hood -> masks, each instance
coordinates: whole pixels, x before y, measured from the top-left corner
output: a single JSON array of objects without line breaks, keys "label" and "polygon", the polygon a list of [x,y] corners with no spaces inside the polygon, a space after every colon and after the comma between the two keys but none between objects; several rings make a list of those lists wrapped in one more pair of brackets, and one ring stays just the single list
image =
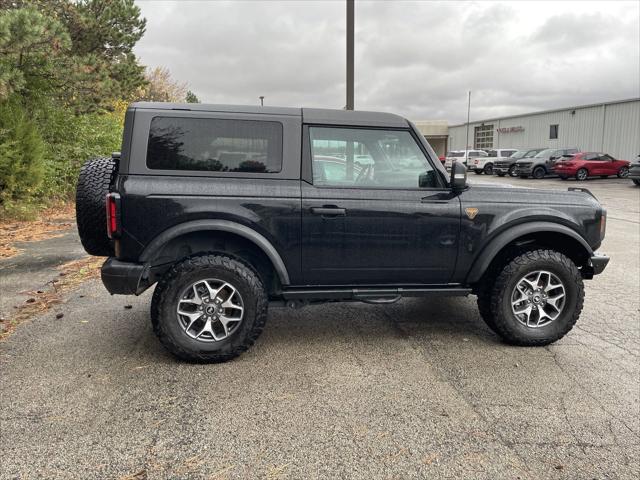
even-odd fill
[{"label": "hood", "polygon": [[520,204],[524,203],[534,205],[571,205],[592,206],[600,209],[600,204],[594,196],[587,191],[577,190],[554,190],[522,187],[509,185],[509,186],[494,184],[475,184],[471,183],[468,191],[474,199],[474,201],[490,203],[515,203]]}]

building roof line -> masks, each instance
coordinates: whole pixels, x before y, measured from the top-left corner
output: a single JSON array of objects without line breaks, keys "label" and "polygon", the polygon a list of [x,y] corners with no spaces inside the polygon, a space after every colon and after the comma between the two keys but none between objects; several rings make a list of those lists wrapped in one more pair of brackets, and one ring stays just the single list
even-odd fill
[{"label": "building roof line", "polygon": [[[576,110],[590,108],[600,106],[604,106],[616,104],[640,101],[640,96],[635,98],[631,98],[620,100],[605,102],[601,102],[576,106],[570,106],[562,108],[558,108],[547,110],[538,111],[520,114],[489,118],[487,119],[470,121],[469,123],[483,123],[493,121],[509,119],[558,112],[569,110]],[[466,122],[460,124],[450,125],[449,128],[464,126],[466,126]]]}]

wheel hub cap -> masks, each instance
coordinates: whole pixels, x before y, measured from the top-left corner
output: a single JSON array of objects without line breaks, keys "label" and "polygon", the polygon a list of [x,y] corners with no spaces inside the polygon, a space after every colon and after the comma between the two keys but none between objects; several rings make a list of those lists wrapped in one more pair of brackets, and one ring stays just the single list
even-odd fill
[{"label": "wheel hub cap", "polygon": [[554,274],[548,271],[538,270],[527,274],[516,283],[511,296],[511,303],[512,311],[518,321],[527,327],[536,328],[548,325],[557,319],[564,309],[566,297],[566,290],[560,279]]},{"label": "wheel hub cap", "polygon": [[177,320],[186,335],[196,340],[204,342],[214,342],[224,340],[237,330],[243,319],[244,310],[242,298],[236,287],[229,283],[218,279],[206,279],[194,282],[183,291],[179,299],[177,309]]}]

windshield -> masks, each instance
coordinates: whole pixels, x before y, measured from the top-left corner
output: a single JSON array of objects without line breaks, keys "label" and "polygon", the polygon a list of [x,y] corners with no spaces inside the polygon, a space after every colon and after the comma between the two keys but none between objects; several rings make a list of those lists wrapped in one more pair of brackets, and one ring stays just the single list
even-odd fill
[{"label": "windshield", "polygon": [[520,150],[511,155],[510,158],[515,159],[526,157],[524,156],[532,151]]},{"label": "windshield", "polygon": [[542,158],[542,157],[546,158],[551,156],[555,150],[553,149],[546,149],[539,152],[539,153],[534,156],[537,158]]}]

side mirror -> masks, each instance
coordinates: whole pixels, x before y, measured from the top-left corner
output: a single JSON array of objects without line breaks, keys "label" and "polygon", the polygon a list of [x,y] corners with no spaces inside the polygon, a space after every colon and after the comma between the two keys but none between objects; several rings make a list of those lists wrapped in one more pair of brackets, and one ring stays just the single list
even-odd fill
[{"label": "side mirror", "polygon": [[464,190],[467,186],[467,170],[465,166],[460,162],[453,162],[451,169],[450,183],[452,190],[457,191]]}]

